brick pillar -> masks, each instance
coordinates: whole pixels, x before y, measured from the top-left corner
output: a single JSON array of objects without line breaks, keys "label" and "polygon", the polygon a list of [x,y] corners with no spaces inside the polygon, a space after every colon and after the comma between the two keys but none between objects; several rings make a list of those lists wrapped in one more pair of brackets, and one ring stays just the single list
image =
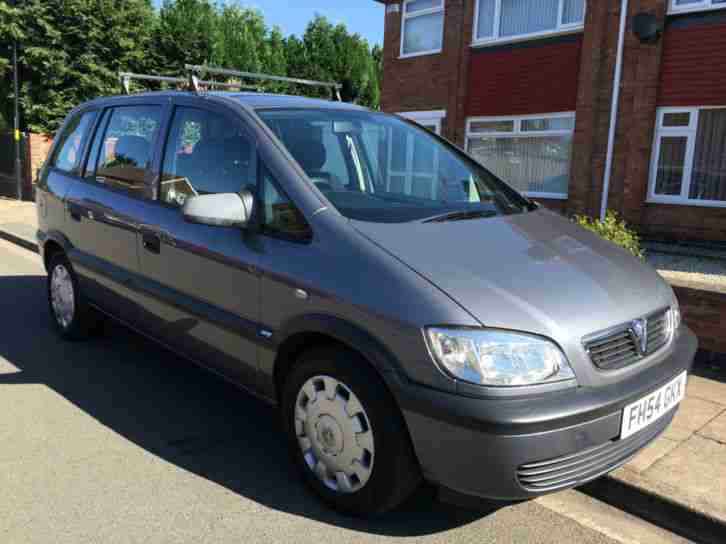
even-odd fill
[{"label": "brick pillar", "polygon": [[617,134],[614,165],[609,202],[609,206],[621,213],[630,224],[636,227],[640,225],[646,198],[655,125],[663,43],[663,37],[653,44],[641,44],[632,31],[632,17],[639,12],[647,12],[654,13],[661,24],[664,24],[667,10],[667,0],[636,0],[631,3],[630,16],[626,40],[622,88]]},{"label": "brick pillar", "polygon": [[617,50],[617,34],[619,18],[619,3],[614,0],[610,2],[589,2],[586,16],[582,50],[576,113],[576,124],[573,142],[573,156],[568,205],[568,212],[580,214],[594,215],[599,207],[599,198],[602,182],[605,162],[613,79]]},{"label": "brick pillar", "polygon": [[446,137],[461,147],[465,147],[465,136],[468,94],[469,90],[469,72],[474,20],[475,2],[465,2],[461,0],[451,0],[446,3],[446,8],[451,15],[447,17],[446,25],[452,35],[447,45],[456,46],[456,58],[451,61],[456,63],[457,68],[454,80],[456,85],[451,89],[449,105],[447,109],[447,120],[450,129],[445,133]]},{"label": "brick pillar", "polygon": [[[665,18],[667,0],[631,0],[625,36],[620,100],[608,203],[608,207],[622,213],[626,220],[635,226],[639,225],[646,195],[654,125],[662,48],[662,39],[655,44],[641,44],[632,32],[632,19],[635,14],[645,11],[655,13],[662,23]],[[607,149],[620,18],[620,0],[610,2],[590,2],[586,19],[577,106],[577,117],[574,141],[572,176],[568,209],[569,213],[599,214]]]},{"label": "brick pillar", "polygon": [[398,12],[389,12],[386,8],[384,32],[383,55],[383,71],[381,83],[381,94],[380,101],[381,109],[386,112],[394,111],[398,103],[395,93],[395,76],[391,69],[396,63],[400,50],[401,28],[401,5]]}]

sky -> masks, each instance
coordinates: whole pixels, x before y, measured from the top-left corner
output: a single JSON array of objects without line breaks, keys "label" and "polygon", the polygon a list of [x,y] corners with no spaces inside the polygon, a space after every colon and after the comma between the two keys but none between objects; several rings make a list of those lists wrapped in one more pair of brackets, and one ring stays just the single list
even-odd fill
[{"label": "sky", "polygon": [[[276,25],[281,27],[285,35],[294,34],[301,36],[304,32],[306,25],[317,13],[326,16],[333,24],[344,23],[350,32],[358,33],[369,41],[370,45],[383,43],[384,19],[384,5],[372,0],[237,0],[237,4],[258,8],[264,15],[269,27]],[[154,0],[155,5],[160,6],[163,0]],[[235,0],[225,0],[233,3]]]}]

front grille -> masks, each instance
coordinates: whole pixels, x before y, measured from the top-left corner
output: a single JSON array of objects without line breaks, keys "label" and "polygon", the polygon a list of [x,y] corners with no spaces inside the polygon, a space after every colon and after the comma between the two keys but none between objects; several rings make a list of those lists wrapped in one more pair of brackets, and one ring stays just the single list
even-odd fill
[{"label": "front grille", "polygon": [[621,368],[634,363],[646,356],[651,355],[666,345],[670,339],[671,332],[670,323],[670,311],[666,309],[654,313],[646,317],[647,347],[645,351],[641,352],[638,342],[629,323],[589,337],[584,342],[585,348],[594,364],[599,368],[605,370],[611,370]]},{"label": "front grille", "polygon": [[625,463],[639,451],[653,440],[665,429],[672,419],[674,410],[670,416],[664,417],[645,429],[624,440],[616,439],[595,447],[573,454],[549,460],[521,465],[517,470],[517,477],[521,486],[528,491],[540,493],[577,486],[603,475],[617,468]]}]

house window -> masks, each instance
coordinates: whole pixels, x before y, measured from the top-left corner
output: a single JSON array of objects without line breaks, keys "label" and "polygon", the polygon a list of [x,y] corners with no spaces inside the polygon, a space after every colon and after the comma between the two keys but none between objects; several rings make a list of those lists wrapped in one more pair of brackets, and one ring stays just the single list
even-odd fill
[{"label": "house window", "polygon": [[438,53],[442,51],[444,18],[444,0],[404,0],[403,5],[401,49],[401,57],[407,57],[428,54]]},{"label": "house window", "polygon": [[430,131],[436,134],[441,134],[442,119],[446,117],[446,110],[436,110],[434,111],[423,111],[401,112],[398,113],[400,116],[413,121]]},{"label": "house window", "polygon": [[652,162],[649,195],[649,201],[667,203],[726,207],[726,108],[697,108],[663,108],[658,111],[656,132]]},{"label": "house window", "polygon": [[719,9],[723,9],[726,8],[726,0],[670,0],[669,7],[670,13],[676,13],[696,11]]},{"label": "house window", "polygon": [[492,42],[511,41],[533,38],[559,33],[581,30],[584,26],[585,0],[477,0],[476,7],[474,41],[474,45]]},{"label": "house window", "polygon": [[518,190],[531,197],[567,199],[575,118],[574,112],[542,115],[517,117],[475,118],[469,119],[467,125],[467,151],[486,168]]}]

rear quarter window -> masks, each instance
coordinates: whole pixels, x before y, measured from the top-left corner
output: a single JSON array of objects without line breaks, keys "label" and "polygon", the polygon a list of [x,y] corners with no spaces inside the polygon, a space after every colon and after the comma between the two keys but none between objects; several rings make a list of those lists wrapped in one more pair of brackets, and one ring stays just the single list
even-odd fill
[{"label": "rear quarter window", "polygon": [[73,174],[79,174],[83,150],[91,127],[98,112],[94,110],[75,115],[65,126],[59,137],[58,143],[50,160],[49,165],[62,171]]}]

